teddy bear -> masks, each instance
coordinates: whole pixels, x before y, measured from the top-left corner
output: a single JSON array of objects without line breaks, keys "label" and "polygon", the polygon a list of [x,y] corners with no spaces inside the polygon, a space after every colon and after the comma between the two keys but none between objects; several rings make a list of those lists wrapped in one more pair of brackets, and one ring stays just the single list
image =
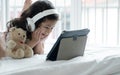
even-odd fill
[{"label": "teddy bear", "polygon": [[7,51],[7,55],[13,58],[17,59],[22,58],[26,58],[34,56],[33,55],[33,51],[31,47],[26,44],[25,43],[27,35],[26,37],[26,31],[21,28],[20,28],[13,27],[9,29],[9,34],[8,32],[9,39],[7,41],[6,47]]}]

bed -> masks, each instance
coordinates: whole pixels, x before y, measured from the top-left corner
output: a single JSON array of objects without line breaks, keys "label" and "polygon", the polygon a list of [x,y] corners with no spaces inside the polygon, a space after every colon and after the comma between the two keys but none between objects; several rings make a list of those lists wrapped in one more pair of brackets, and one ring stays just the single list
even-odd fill
[{"label": "bed", "polygon": [[80,56],[73,58],[69,60],[50,61],[46,61],[46,54],[42,55],[34,55],[34,56],[30,58],[20,59],[13,59],[9,57],[6,57],[0,60],[0,75],[120,75],[120,48],[96,48],[94,49],[86,50],[84,56]]}]

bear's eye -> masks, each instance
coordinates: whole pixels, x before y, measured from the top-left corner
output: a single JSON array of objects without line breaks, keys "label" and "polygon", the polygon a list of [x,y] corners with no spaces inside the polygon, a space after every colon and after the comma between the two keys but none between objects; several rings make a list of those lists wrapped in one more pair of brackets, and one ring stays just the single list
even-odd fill
[{"label": "bear's eye", "polygon": [[20,35],[20,33],[17,34]]},{"label": "bear's eye", "polygon": [[25,35],[22,36],[25,37]]}]

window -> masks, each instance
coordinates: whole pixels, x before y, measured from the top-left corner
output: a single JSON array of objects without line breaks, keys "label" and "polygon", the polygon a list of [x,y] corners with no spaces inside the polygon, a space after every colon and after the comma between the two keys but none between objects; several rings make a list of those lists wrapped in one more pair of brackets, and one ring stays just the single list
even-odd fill
[{"label": "window", "polygon": [[21,10],[24,2],[24,0],[0,0],[0,32],[2,32],[6,31],[6,23],[11,19],[19,16]]},{"label": "window", "polygon": [[9,12],[8,15],[9,13],[9,19],[13,19],[14,18],[19,17],[20,14],[22,10],[23,5],[25,0],[9,0],[9,4],[8,2],[9,8],[8,7]]},{"label": "window", "polygon": [[4,25],[6,22],[6,3],[7,5],[6,0],[0,0],[0,32],[4,32],[5,30],[5,26]]},{"label": "window", "polygon": [[0,18],[0,30],[2,30],[2,1],[0,1],[0,13],[1,11]]},{"label": "window", "polygon": [[[120,46],[120,10],[120,0],[48,0],[52,2],[60,13],[60,19],[53,31],[50,35],[47,41],[46,42],[45,48],[49,51],[52,46],[61,32],[61,31],[66,30],[81,29],[85,28],[89,28],[90,30],[90,32],[87,43],[90,47],[91,45],[108,46]],[[24,0],[0,0],[0,31],[5,30],[5,25],[7,21],[11,19],[19,16],[21,12],[24,2]],[[37,0],[33,0],[33,2],[35,1]]]},{"label": "window", "polygon": [[119,25],[120,19],[119,13],[120,15],[120,0],[83,0],[82,3],[82,26],[83,28],[86,27],[90,28],[91,30],[89,38],[89,42],[90,44],[106,46],[119,46],[120,44],[120,29]]}]

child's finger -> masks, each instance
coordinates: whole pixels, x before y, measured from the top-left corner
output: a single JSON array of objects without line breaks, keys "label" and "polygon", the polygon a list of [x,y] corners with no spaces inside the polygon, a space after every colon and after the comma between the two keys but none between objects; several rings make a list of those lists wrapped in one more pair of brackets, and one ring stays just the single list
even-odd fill
[{"label": "child's finger", "polygon": [[36,36],[37,34],[38,36],[39,31],[37,28],[34,32]]},{"label": "child's finger", "polygon": [[41,36],[41,31],[40,30],[36,30],[36,35],[39,39]]},{"label": "child's finger", "polygon": [[38,38],[38,31],[35,30],[32,35],[33,38],[36,39]]},{"label": "child's finger", "polygon": [[39,36],[39,41],[42,37],[42,33],[40,31]]}]

